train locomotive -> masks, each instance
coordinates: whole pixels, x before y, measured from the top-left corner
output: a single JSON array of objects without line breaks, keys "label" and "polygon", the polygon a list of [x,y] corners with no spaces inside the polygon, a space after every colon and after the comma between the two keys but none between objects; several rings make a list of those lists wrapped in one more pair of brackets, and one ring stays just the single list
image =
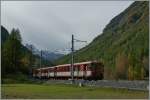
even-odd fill
[{"label": "train locomotive", "polygon": [[[73,73],[74,79],[78,79],[91,80],[99,80],[103,79],[104,75],[104,65],[102,63],[95,61],[90,61],[86,62],[74,63],[73,67],[74,69],[73,68]],[[47,79],[61,79],[65,80],[66,78],[66,80],[71,79],[71,64],[62,64],[64,65],[60,65],[49,67],[39,68],[33,69],[32,73],[34,78]]]}]

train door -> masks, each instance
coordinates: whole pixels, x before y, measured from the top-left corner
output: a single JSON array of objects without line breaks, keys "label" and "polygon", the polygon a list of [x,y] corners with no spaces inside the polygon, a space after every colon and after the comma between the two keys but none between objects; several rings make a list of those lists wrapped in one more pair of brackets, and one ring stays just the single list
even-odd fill
[{"label": "train door", "polygon": [[77,65],[76,68],[77,66],[77,79],[79,76],[79,67],[81,66]]},{"label": "train door", "polygon": [[54,79],[56,79],[57,75],[57,67],[54,67],[53,71],[54,69]]},{"label": "train door", "polygon": [[96,80],[97,76],[96,68],[96,64],[95,63],[91,63],[91,68],[92,74],[91,78],[94,80]]},{"label": "train door", "polygon": [[87,65],[83,65],[83,75],[84,79],[86,79],[87,71],[86,72],[87,68]]}]

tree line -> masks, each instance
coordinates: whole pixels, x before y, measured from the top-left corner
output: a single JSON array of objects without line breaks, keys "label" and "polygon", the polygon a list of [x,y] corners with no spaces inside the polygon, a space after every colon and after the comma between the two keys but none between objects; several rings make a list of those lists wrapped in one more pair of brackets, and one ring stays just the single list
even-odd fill
[{"label": "tree line", "polygon": [[[1,65],[2,67],[1,68],[2,78],[9,77],[7,76],[15,75],[20,73],[23,74],[27,74],[25,75],[29,74],[29,71],[31,67],[31,63],[32,63],[34,59],[31,59],[32,53],[32,52],[26,49],[22,44],[22,40],[19,29],[17,29],[13,28],[11,32],[7,38],[7,39],[1,46],[1,62],[2,60]],[[4,34],[3,32],[2,34]]]}]

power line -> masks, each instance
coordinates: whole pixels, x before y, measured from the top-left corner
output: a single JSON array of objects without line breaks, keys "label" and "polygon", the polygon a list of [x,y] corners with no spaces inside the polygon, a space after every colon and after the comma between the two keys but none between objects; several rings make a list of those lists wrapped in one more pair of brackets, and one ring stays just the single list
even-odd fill
[{"label": "power line", "polygon": [[74,42],[86,42],[87,44],[87,41],[77,40],[79,39],[73,39],[77,41]]}]

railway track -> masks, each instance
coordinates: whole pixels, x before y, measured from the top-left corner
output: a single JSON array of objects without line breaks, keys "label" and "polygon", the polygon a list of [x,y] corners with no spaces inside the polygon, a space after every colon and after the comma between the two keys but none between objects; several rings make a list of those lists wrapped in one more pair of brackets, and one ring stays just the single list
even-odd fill
[{"label": "railway track", "polygon": [[[123,88],[131,90],[141,90],[148,91],[149,89],[149,81],[136,81],[138,80],[134,81],[120,80],[119,81],[111,80],[99,80],[95,81],[91,80],[93,81],[83,80],[76,80],[75,79],[74,84],[79,85],[80,83],[80,85],[82,84],[84,86],[101,87],[105,87],[118,88]],[[51,84],[57,84],[55,83],[60,84],[71,84],[71,81],[69,80],[47,80],[46,83]]]}]

